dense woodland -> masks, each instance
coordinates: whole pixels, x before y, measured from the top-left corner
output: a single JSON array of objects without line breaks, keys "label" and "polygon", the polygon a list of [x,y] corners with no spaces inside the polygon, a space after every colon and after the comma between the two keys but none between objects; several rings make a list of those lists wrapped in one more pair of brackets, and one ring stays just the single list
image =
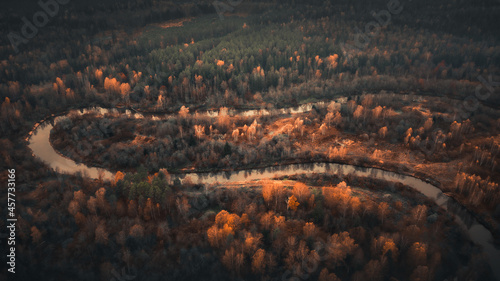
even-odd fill
[{"label": "dense woodland", "polygon": [[[402,8],[381,29],[365,30],[366,25],[376,21],[370,11],[387,10],[388,1],[243,1],[216,7],[212,1],[121,1],[102,0],[60,5],[60,12],[29,41],[14,49],[6,34],[21,31],[21,16],[31,19],[40,8],[36,4],[12,3],[0,12],[2,35],[0,42],[0,182],[7,182],[7,169],[17,169],[17,277],[76,280],[338,280],[494,280],[483,253],[445,211],[407,186],[346,175],[299,175],[256,182],[201,185],[174,176],[187,170],[212,171],[264,167],[287,163],[336,162],[381,168],[430,180],[467,209],[500,239],[499,150],[500,100],[497,95],[500,78],[499,17],[500,3],[494,0],[398,1]],[[110,181],[57,173],[31,154],[26,136],[37,122],[51,115],[64,115],[69,109],[95,107],[127,109],[142,113],[143,119],[120,114],[74,114],[57,121],[49,139],[56,150],[75,161],[109,169],[117,175]],[[310,103],[315,106],[301,114],[282,113],[278,110]],[[245,117],[237,114],[249,109],[266,109],[270,115]],[[218,116],[204,116],[205,110],[214,110]],[[368,44],[357,44],[357,39],[364,36]],[[7,217],[7,207],[0,205],[2,216]],[[156,120],[150,114],[165,116]],[[0,201],[7,202],[4,191]]]}]

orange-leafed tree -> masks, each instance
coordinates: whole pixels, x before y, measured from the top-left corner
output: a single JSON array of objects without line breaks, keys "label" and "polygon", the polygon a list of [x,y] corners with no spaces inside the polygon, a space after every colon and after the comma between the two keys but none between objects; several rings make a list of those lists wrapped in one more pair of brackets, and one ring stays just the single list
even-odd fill
[{"label": "orange-leafed tree", "polygon": [[353,254],[355,250],[358,246],[352,238],[350,237],[348,232],[343,232],[339,234],[335,234],[328,238],[327,249],[328,255],[334,266],[335,266],[344,261],[347,256]]},{"label": "orange-leafed tree", "polygon": [[385,217],[389,212],[389,205],[385,202],[383,202],[378,205],[378,211],[379,219],[381,220],[382,224],[384,223],[384,219]]},{"label": "orange-leafed tree", "polygon": [[129,232],[130,236],[137,238],[142,238],[144,235],[144,228],[143,226],[139,224],[135,224],[135,225],[131,227]]},{"label": "orange-leafed tree", "polygon": [[211,246],[217,248],[220,246],[222,239],[222,233],[218,227],[216,226],[218,225],[213,225],[207,230],[207,234],[208,240]]},{"label": "orange-leafed tree", "polygon": [[298,207],[300,204],[297,200],[297,198],[293,195],[288,198],[288,208],[292,210],[292,211],[296,211]]},{"label": "orange-leafed tree", "polygon": [[258,249],[252,257],[252,265],[251,263],[252,271],[255,273],[260,274],[264,273],[265,267],[265,257],[266,253],[264,249]]},{"label": "orange-leafed tree", "polygon": [[304,237],[309,238],[313,237],[316,235],[317,231],[317,229],[313,222],[308,222],[304,224],[303,231]]},{"label": "orange-leafed tree", "polygon": [[259,247],[261,242],[262,236],[263,235],[259,233],[253,234],[250,232],[245,231],[244,234],[245,239],[243,245],[244,252],[250,254],[255,252]]},{"label": "orange-leafed tree", "polygon": [[278,209],[278,203],[284,201],[285,191],[282,185],[275,183],[277,182],[270,181],[266,181],[263,186],[262,190],[262,194],[264,199],[268,205],[268,206],[274,203],[274,209]]},{"label": "orange-leafed tree", "polygon": [[410,248],[407,254],[407,257],[410,264],[415,267],[422,265],[422,266],[426,265],[427,259],[427,246],[425,243],[415,242]]},{"label": "orange-leafed tree", "polygon": [[297,198],[298,202],[302,204],[308,200],[311,194],[309,190],[309,187],[303,183],[299,182],[297,182],[293,187],[292,194]]},{"label": "orange-leafed tree", "polygon": [[340,281],[340,279],[333,273],[329,273],[328,269],[326,268],[325,268],[320,272],[319,279],[317,280],[322,281]]},{"label": "orange-leafed tree", "polygon": [[115,175],[114,182],[112,183],[116,184],[119,181],[124,179],[125,175],[125,174],[120,171],[118,171]]}]

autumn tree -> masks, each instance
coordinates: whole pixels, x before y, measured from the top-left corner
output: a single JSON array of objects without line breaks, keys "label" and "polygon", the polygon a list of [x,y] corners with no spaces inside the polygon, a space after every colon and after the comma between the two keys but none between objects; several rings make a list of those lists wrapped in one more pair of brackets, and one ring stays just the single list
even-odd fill
[{"label": "autumn tree", "polygon": [[388,130],[386,126],[385,126],[381,128],[380,128],[378,132],[380,138],[384,139],[385,138],[386,138]]},{"label": "autumn tree", "polygon": [[415,224],[420,225],[424,223],[426,218],[427,218],[427,206],[423,205],[418,205],[411,210],[411,215],[415,223]]},{"label": "autumn tree", "polygon": [[269,205],[274,203],[274,209],[277,210],[279,201],[280,202],[284,202],[285,196],[285,190],[282,185],[274,181],[265,181],[263,185],[262,191],[262,195],[267,204]]},{"label": "autumn tree", "polygon": [[388,214],[389,210],[389,205],[385,202],[381,202],[383,203],[378,204],[378,211],[379,219],[381,220],[382,224],[384,223],[384,219],[387,214]]},{"label": "autumn tree", "polygon": [[183,198],[178,198],[176,199],[176,203],[177,209],[182,218],[186,218],[191,208],[191,206],[189,203],[187,198],[185,197],[181,197]]},{"label": "autumn tree", "polygon": [[313,222],[308,222],[304,224],[303,231],[304,237],[309,238],[311,238],[315,236],[318,231],[316,227]]},{"label": "autumn tree", "polygon": [[71,200],[68,207],[68,212],[72,215],[74,216],[75,215],[80,211],[80,207],[79,203],[75,200]]},{"label": "autumn tree", "polygon": [[364,112],[364,107],[361,105],[357,105],[357,106],[354,112],[353,111],[353,116],[355,119],[359,119],[363,116]]},{"label": "autumn tree", "polygon": [[246,231],[244,231],[244,239],[243,248],[245,253],[247,254],[251,254],[255,252],[257,250],[261,243],[262,235],[261,233],[254,233],[256,234]]},{"label": "autumn tree", "polygon": [[186,117],[189,115],[189,108],[184,106],[182,106],[178,113],[179,115],[180,116],[185,118]]},{"label": "autumn tree", "polygon": [[221,107],[217,118],[217,123],[219,127],[225,130],[227,130],[228,127],[229,129],[230,121],[230,117],[228,113],[228,108],[224,107]]},{"label": "autumn tree", "polygon": [[42,234],[36,226],[32,226],[31,229],[31,235],[33,242],[37,244],[41,242],[42,236]]},{"label": "autumn tree", "polygon": [[205,132],[205,126],[199,125],[194,125],[195,135],[199,140],[204,136]]},{"label": "autumn tree", "polygon": [[309,188],[306,184],[300,182],[296,182],[293,187],[292,194],[296,197],[298,202],[302,204],[303,204],[308,200],[311,195]]},{"label": "autumn tree", "polygon": [[381,115],[383,108],[380,106],[378,106],[373,109],[372,110],[372,114],[374,119],[378,119]]},{"label": "autumn tree", "polygon": [[379,260],[373,259],[372,259],[364,266],[364,270],[363,270],[366,280],[380,281],[383,277],[382,266]]},{"label": "autumn tree", "polygon": [[106,231],[106,227],[104,221],[100,221],[100,222],[96,228],[95,233],[95,238],[96,242],[102,244],[106,244],[108,241],[108,232]]},{"label": "autumn tree", "polygon": [[289,197],[287,203],[288,204],[288,208],[292,210],[292,211],[296,211],[298,207],[300,204],[297,200],[297,198],[293,195]]},{"label": "autumn tree", "polygon": [[334,266],[336,266],[343,262],[348,255],[353,255],[354,251],[358,246],[352,238],[350,237],[348,232],[343,232],[339,234],[334,234],[328,238],[327,245],[326,247],[329,259],[331,260]]},{"label": "autumn tree", "polygon": [[418,266],[422,266],[426,265],[427,261],[427,244],[419,242],[415,242],[410,248],[407,254],[407,258],[410,265],[415,268]]},{"label": "autumn tree", "polygon": [[303,126],[304,122],[303,119],[299,118],[296,118],[295,123],[294,121],[294,126],[295,130],[297,130],[299,132],[302,137],[304,133],[304,124]]},{"label": "autumn tree", "polygon": [[231,135],[234,141],[238,141],[239,133],[240,135],[239,129],[235,129],[232,131],[232,135]]},{"label": "autumn tree", "polygon": [[410,278],[411,281],[426,281],[431,280],[430,277],[430,275],[428,267],[426,266],[418,265],[420,266],[417,266],[411,275]]},{"label": "autumn tree", "polygon": [[328,269],[326,268],[325,268],[320,272],[319,279],[317,280],[322,281],[342,281],[333,273],[329,273]]},{"label": "autumn tree", "polygon": [[231,249],[226,250],[222,258],[222,262],[226,268],[230,270],[230,271],[234,271],[238,274],[240,274],[242,268],[245,262],[245,257],[243,253],[239,252],[233,247],[229,248]]},{"label": "autumn tree", "polygon": [[144,235],[144,228],[143,226],[139,224],[136,224],[132,226],[129,231],[130,236],[134,237],[135,238],[142,238]]},{"label": "autumn tree", "polygon": [[123,172],[119,171],[117,171],[114,178],[113,184],[116,185],[117,182],[124,179],[125,175]]},{"label": "autumn tree", "polygon": [[265,257],[266,253],[264,249],[258,249],[252,257],[252,264],[251,262],[252,271],[257,274],[263,274],[265,269]]},{"label": "autumn tree", "polygon": [[384,256],[390,254],[393,260],[396,260],[399,254],[398,248],[395,243],[393,239],[383,236],[378,237],[380,238],[374,238],[372,243],[372,247],[371,248],[373,256],[382,258]]}]

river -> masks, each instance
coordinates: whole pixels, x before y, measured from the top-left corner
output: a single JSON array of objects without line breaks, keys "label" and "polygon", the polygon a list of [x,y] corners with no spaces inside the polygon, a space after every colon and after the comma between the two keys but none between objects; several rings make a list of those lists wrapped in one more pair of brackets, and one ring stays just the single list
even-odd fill
[{"label": "river", "polygon": [[[181,178],[190,177],[193,182],[209,184],[259,180],[282,176],[287,176],[297,174],[351,174],[355,176],[372,178],[401,183],[418,191],[434,201],[438,205],[454,216],[455,220],[469,235],[471,240],[482,247],[497,280],[500,280],[500,268],[497,263],[500,259],[500,251],[494,246],[492,233],[470,215],[466,209],[444,194],[440,189],[433,185],[414,177],[390,172],[375,168],[364,168],[346,164],[324,163],[315,163],[311,164],[293,164],[271,167],[263,169],[253,169],[230,172],[204,173],[192,173],[179,176]],[[50,132],[54,124],[64,116],[50,118],[36,125],[28,137],[29,145],[34,155],[58,172],[75,174],[80,173],[85,176],[93,178],[113,179],[113,173],[107,170],[93,167],[89,167],[84,164],[79,164],[55,151],[50,142]],[[280,109],[272,111],[264,110],[250,110],[236,113],[230,110],[230,115],[239,114],[246,116],[250,116],[262,114],[292,114],[306,112],[312,110],[313,105],[324,105],[324,103],[317,103],[313,104],[306,104],[294,109]],[[72,110],[67,114],[82,114],[90,112],[103,114],[108,113],[118,113],[137,118],[146,118],[141,114],[132,112],[128,110],[120,111],[113,109],[91,108],[83,110]],[[213,117],[218,115],[216,111],[208,111],[200,114]],[[168,114],[159,116],[148,116],[147,118],[159,119],[168,118]],[[340,98],[338,102],[346,102]]]}]

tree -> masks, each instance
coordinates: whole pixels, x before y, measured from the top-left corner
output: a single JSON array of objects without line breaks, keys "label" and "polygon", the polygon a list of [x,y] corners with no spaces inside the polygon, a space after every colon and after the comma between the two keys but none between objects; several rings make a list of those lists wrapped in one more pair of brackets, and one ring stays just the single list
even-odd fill
[{"label": "tree", "polygon": [[411,281],[426,281],[430,280],[430,275],[429,270],[427,266],[423,266],[419,265],[413,272],[410,278]]},{"label": "tree", "polygon": [[337,67],[338,63],[338,55],[336,54],[335,54],[328,56],[325,60],[327,63],[327,67],[330,69],[335,69]]},{"label": "tree", "polygon": [[351,255],[358,246],[352,238],[350,237],[348,232],[343,232],[339,234],[335,234],[328,238],[327,247],[328,256],[331,260],[334,266],[338,265],[341,261],[342,263],[348,255]]},{"label": "tree", "polygon": [[324,123],[320,126],[319,130],[323,136],[325,135],[328,129],[328,125],[327,127],[326,123]]},{"label": "tree", "polygon": [[424,127],[425,130],[428,131],[432,128],[433,124],[433,122],[432,118],[428,118],[425,122],[423,127]]},{"label": "tree", "polygon": [[384,127],[380,128],[378,132],[380,138],[384,139],[387,135],[388,129],[385,125]]},{"label": "tree", "polygon": [[74,191],[73,196],[74,200],[78,202],[80,206],[85,206],[86,200],[86,196],[83,192],[82,190],[77,190],[79,191]]},{"label": "tree", "polygon": [[303,125],[304,121],[302,119],[298,118],[297,117],[294,123],[294,127],[299,133],[300,131],[300,135],[303,136],[304,132],[304,127]]},{"label": "tree", "polygon": [[330,113],[334,113],[339,111],[341,107],[341,103],[338,103],[334,101],[331,101],[328,106],[327,109],[328,112]]},{"label": "tree", "polygon": [[106,191],[106,189],[102,187],[95,192],[96,197],[95,195],[96,206],[100,211],[104,213],[109,214],[110,208],[108,202],[107,202],[105,197]]},{"label": "tree", "polygon": [[255,273],[260,274],[264,273],[265,267],[265,257],[266,253],[264,249],[258,249],[252,257],[252,262],[251,267],[252,265],[252,271]]},{"label": "tree", "polygon": [[130,236],[134,237],[135,238],[142,238],[144,235],[144,228],[143,226],[139,224],[135,224],[135,225],[131,227],[129,232]]},{"label": "tree", "polygon": [[356,108],[356,109],[353,114],[353,116],[355,119],[359,119],[362,115],[363,116],[364,109],[362,105],[358,105]]},{"label": "tree", "polygon": [[340,281],[340,279],[333,273],[329,273],[328,269],[326,268],[325,268],[320,272],[319,279],[317,280],[322,281]]},{"label": "tree", "polygon": [[120,87],[121,85],[119,81],[118,82],[116,78],[109,79],[111,78],[106,77],[104,83],[104,87],[107,92],[108,90],[108,93],[120,93],[121,91]]},{"label": "tree", "polygon": [[239,129],[234,129],[232,133],[232,137],[235,142],[239,140],[238,139],[240,132],[239,134]]},{"label": "tree", "polygon": [[270,211],[261,216],[260,221],[260,223],[265,230],[270,230],[270,229],[274,222],[274,212],[272,211]]},{"label": "tree", "polygon": [[380,116],[382,112],[382,109],[384,109],[380,106],[378,106],[373,109],[372,110],[372,114],[374,118],[374,119],[378,119]]},{"label": "tree", "polygon": [[379,260],[376,260],[372,259],[365,265],[364,269],[364,273],[366,280],[371,280],[375,281],[382,280],[383,275],[382,272],[382,266]]},{"label": "tree", "polygon": [[222,239],[222,233],[217,226],[218,225],[213,225],[207,230],[207,234],[208,240],[211,246],[216,248],[220,247]]},{"label": "tree", "polygon": [[256,118],[253,123],[248,127],[246,131],[248,139],[249,140],[253,140],[257,133],[257,127],[260,125],[257,122]]},{"label": "tree", "polygon": [[131,89],[130,85],[128,83],[124,83],[120,85],[120,91],[121,95],[124,100],[128,100],[128,97],[130,93]]},{"label": "tree", "polygon": [[229,248],[231,249],[226,250],[222,258],[222,262],[228,270],[235,271],[239,274],[244,263],[244,254],[242,253],[238,253],[234,248],[234,247]]},{"label": "tree", "polygon": [[199,125],[194,125],[195,135],[199,140],[204,136],[205,132],[205,126]]},{"label": "tree", "polygon": [[425,243],[415,242],[410,248],[407,254],[407,257],[410,265],[414,267],[427,265],[426,264],[427,260],[427,246]]},{"label": "tree", "polygon": [[37,244],[41,241],[42,237],[42,233],[40,232],[36,226],[32,226],[31,229],[31,235],[33,242]]},{"label": "tree", "polygon": [[176,199],[176,203],[177,209],[180,215],[184,218],[186,218],[190,210],[191,206],[188,201],[187,198],[183,197],[182,198],[178,198]]},{"label": "tree", "polygon": [[258,248],[261,242],[262,236],[262,234],[258,233],[254,234],[250,233],[252,232],[244,231],[244,236],[245,238],[243,246],[244,252],[248,254],[254,253]]},{"label": "tree", "polygon": [[294,184],[293,188],[292,193],[297,199],[301,204],[305,203],[309,198],[311,195],[309,188],[306,184],[299,182],[298,182]]},{"label": "tree", "polygon": [[189,114],[189,108],[184,106],[183,105],[179,111],[179,116],[184,117],[184,118],[188,116]]},{"label": "tree", "polygon": [[383,225],[385,216],[389,211],[389,205],[385,202],[383,202],[378,205],[378,210],[379,218]]},{"label": "tree", "polygon": [[95,239],[97,243],[104,244],[108,242],[108,235],[104,221],[101,221],[97,227],[95,231]]},{"label": "tree", "polygon": [[80,207],[78,202],[75,200],[71,200],[68,207],[68,212],[72,215],[74,216],[75,215],[80,211]]},{"label": "tree", "polygon": [[284,200],[285,191],[283,187],[279,184],[274,181],[265,181],[262,190],[262,194],[264,199],[269,206],[272,203],[274,203],[274,209],[278,209],[278,202],[283,202]]},{"label": "tree", "polygon": [[289,197],[287,202],[288,204],[288,208],[292,210],[292,211],[296,211],[298,207],[300,204],[301,203],[297,202],[297,198],[293,195]]},{"label": "tree", "polygon": [[415,223],[415,224],[420,225],[420,224],[425,222],[425,220],[427,217],[427,206],[423,205],[418,205],[411,210],[412,217]]},{"label": "tree", "polygon": [[115,174],[114,182],[115,186],[117,182],[123,179],[124,179],[125,175],[125,174],[120,171],[116,171],[118,172]]},{"label": "tree", "polygon": [[216,215],[215,222],[219,227],[224,227],[222,226],[227,225],[233,229],[235,229],[239,228],[241,218],[236,214],[232,214],[224,210],[222,210]]},{"label": "tree", "polygon": [[317,232],[317,229],[313,222],[308,222],[304,224],[303,231],[304,237],[309,238],[311,238],[315,236]]},{"label": "tree", "polygon": [[228,108],[224,107],[221,107],[217,118],[217,122],[220,128],[226,129],[229,127],[230,121],[230,117],[228,114]]},{"label": "tree", "polygon": [[87,202],[87,208],[91,213],[96,214],[97,212],[97,201],[95,197],[91,195]]}]

